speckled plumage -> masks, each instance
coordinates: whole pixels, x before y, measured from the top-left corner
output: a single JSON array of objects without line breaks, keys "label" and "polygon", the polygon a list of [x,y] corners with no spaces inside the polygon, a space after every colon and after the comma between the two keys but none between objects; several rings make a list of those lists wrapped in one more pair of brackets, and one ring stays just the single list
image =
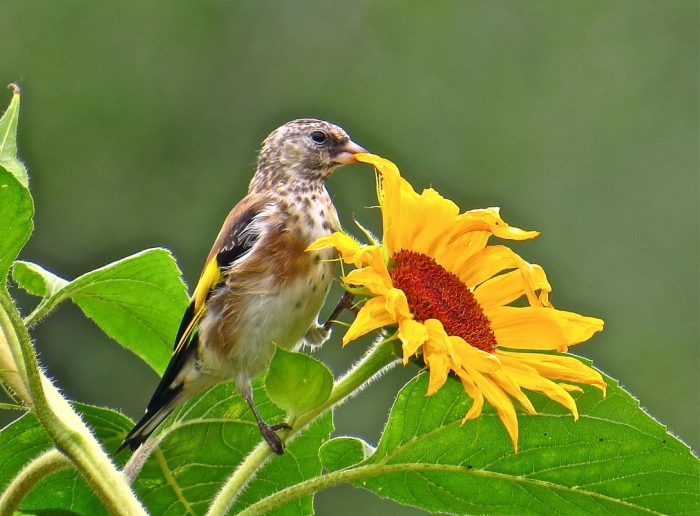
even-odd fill
[{"label": "speckled plumage", "polygon": [[257,169],[250,183],[248,194],[230,211],[209,254],[178,333],[174,355],[142,418],[126,438],[122,446],[138,447],[174,407],[206,388],[222,381],[233,380],[237,389],[249,402],[263,436],[277,453],[282,453],[283,445],[273,430],[259,418],[252,399],[251,380],[267,368],[276,344],[287,349],[295,349],[305,341],[313,345],[321,344],[328,335],[318,326],[317,318],[333,278],[334,264],[332,251],[304,252],[313,241],[339,228],[337,214],[325,186],[325,181],[337,166],[354,161],[353,155],[364,150],[352,142],[343,129],[327,122],[313,119],[298,119],[279,127],[266,138],[259,153]]}]

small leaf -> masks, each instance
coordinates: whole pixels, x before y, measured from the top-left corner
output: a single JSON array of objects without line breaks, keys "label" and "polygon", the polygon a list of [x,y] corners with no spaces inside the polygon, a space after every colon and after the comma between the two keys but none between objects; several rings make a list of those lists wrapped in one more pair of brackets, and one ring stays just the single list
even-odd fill
[{"label": "small leaf", "polygon": [[12,273],[14,282],[22,288],[31,294],[41,297],[49,297],[54,295],[69,283],[69,282],[44,269],[40,266],[30,262],[20,261],[16,261],[13,266]]},{"label": "small leaf", "polygon": [[[21,511],[34,514],[41,513],[55,514],[64,512],[98,515],[106,514],[104,507],[79,474],[73,469],[67,469],[50,475],[39,482],[21,503]],[[52,442],[33,414],[27,413],[4,428],[0,433],[0,493],[7,486],[24,465],[44,451],[52,448]],[[132,424],[130,420],[116,411],[77,403],[76,407],[108,449],[114,451]],[[122,457],[122,464],[126,457]]]},{"label": "small leaf", "polygon": [[350,467],[355,465],[364,460],[368,452],[375,451],[364,441],[356,437],[341,436],[328,441],[320,448],[320,456],[323,467],[330,472]]},{"label": "small leaf", "polygon": [[17,157],[17,143],[16,139],[20,104],[20,89],[15,85],[11,83],[10,88],[13,92],[13,96],[7,110],[0,119],[0,165],[13,174],[18,180],[23,187],[28,188],[28,174],[25,166]]},{"label": "small leaf", "polygon": [[376,452],[362,464],[377,465],[368,477],[356,484],[398,502],[434,512],[465,513],[490,513],[506,511],[515,514],[665,513],[698,513],[700,509],[700,463],[687,447],[641,409],[637,400],[621,389],[616,381],[606,377],[608,395],[603,400],[597,390],[588,388],[584,393],[574,393],[581,418],[576,422],[560,405],[540,395],[530,395],[539,416],[519,415],[520,445],[516,454],[494,410],[486,407],[481,416],[462,425],[461,421],[470,404],[459,381],[451,377],[437,393],[427,398],[428,375],[423,373],[407,384],[399,394]]},{"label": "small leaf", "polygon": [[331,373],[325,365],[306,354],[286,351],[278,347],[275,352],[265,380],[265,384],[269,397],[275,404],[293,414],[300,414],[321,405],[329,398],[333,385],[333,378]]},{"label": "small leaf", "polygon": [[0,289],[4,288],[8,272],[11,265],[28,239],[33,229],[33,223],[32,219],[34,211],[33,203],[30,193],[18,180],[14,175],[0,166]]}]

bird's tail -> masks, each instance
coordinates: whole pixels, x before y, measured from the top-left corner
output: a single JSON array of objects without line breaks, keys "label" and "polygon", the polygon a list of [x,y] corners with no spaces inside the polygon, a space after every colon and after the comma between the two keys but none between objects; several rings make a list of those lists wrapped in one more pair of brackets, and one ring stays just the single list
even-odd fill
[{"label": "bird's tail", "polygon": [[144,415],[127,435],[115,453],[117,453],[128,446],[132,451],[137,449],[169,414],[176,407],[187,400],[192,395],[186,393],[182,381],[178,381],[178,377],[182,369],[191,365],[192,348],[184,348],[174,355],[153,394],[148,404]]},{"label": "bird's tail", "polygon": [[184,401],[182,394],[181,385],[179,388],[170,390],[162,393],[168,395],[167,399],[160,399],[158,405],[154,404],[154,400],[151,400],[144,415],[127,435],[124,440],[115,453],[119,452],[127,446],[133,451],[137,449],[151,434],[170,413],[174,408]]}]

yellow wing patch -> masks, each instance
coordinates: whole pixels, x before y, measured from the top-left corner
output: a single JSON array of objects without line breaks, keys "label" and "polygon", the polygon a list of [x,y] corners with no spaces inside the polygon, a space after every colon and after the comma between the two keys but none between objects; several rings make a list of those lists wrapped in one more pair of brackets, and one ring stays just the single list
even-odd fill
[{"label": "yellow wing patch", "polygon": [[190,318],[175,347],[175,355],[189,342],[191,334],[197,326],[203,315],[205,310],[205,303],[210,291],[220,282],[221,276],[221,272],[215,255],[208,262],[203,271],[192,295],[190,309]]}]

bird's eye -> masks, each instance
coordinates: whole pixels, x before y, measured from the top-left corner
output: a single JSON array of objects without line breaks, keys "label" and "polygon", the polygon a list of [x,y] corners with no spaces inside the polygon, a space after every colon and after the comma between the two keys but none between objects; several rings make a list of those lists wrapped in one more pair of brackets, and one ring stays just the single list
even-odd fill
[{"label": "bird's eye", "polygon": [[322,144],[326,142],[328,138],[327,134],[325,132],[321,131],[315,131],[310,134],[310,137],[314,143],[318,144]]}]

